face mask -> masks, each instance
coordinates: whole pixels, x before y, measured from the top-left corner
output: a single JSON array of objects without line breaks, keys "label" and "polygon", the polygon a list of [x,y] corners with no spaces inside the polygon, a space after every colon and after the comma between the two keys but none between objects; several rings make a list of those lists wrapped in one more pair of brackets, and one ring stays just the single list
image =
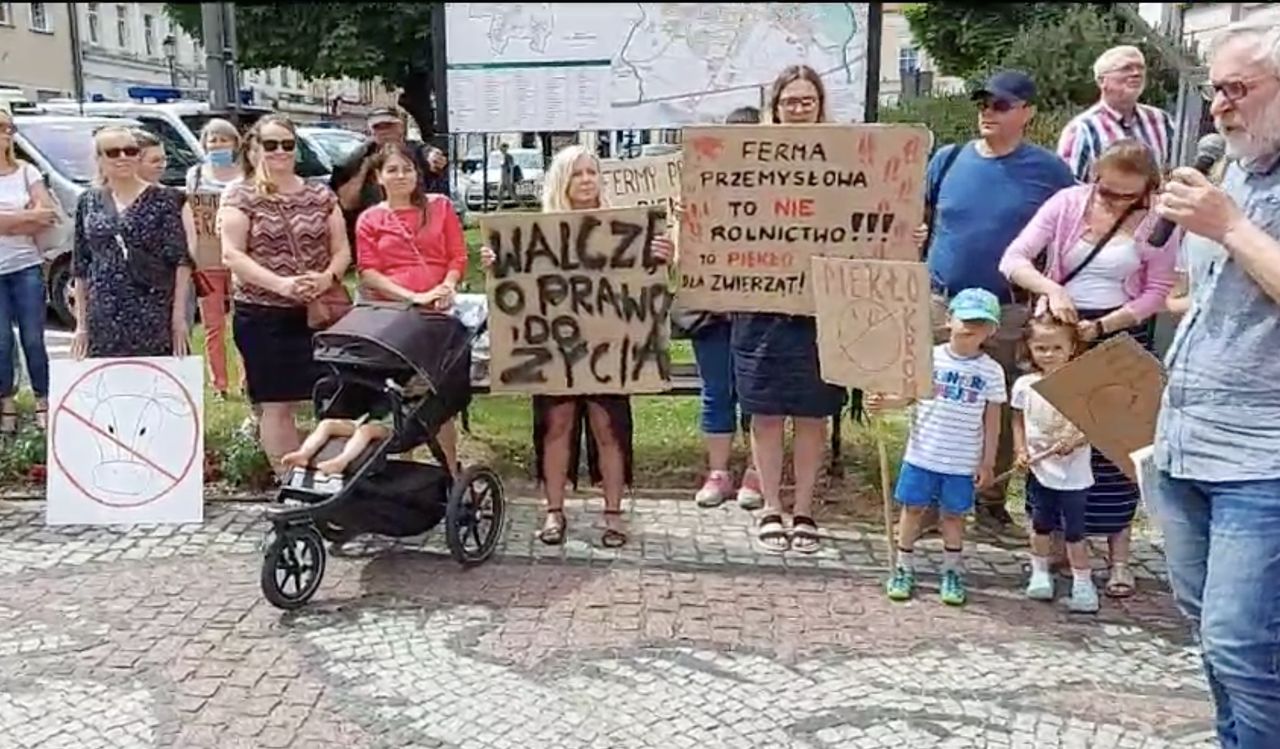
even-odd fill
[{"label": "face mask", "polygon": [[227,149],[214,149],[206,151],[206,159],[209,165],[219,168],[229,167],[234,165],[235,153],[233,149]]}]

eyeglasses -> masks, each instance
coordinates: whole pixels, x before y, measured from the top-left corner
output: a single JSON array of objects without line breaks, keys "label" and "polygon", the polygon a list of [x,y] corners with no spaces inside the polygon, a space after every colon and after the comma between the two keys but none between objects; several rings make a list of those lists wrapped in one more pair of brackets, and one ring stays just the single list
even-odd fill
[{"label": "eyeglasses", "polygon": [[783,108],[791,110],[808,110],[817,106],[818,102],[818,98],[814,96],[798,96],[796,97],[784,97],[779,100],[779,103]]},{"label": "eyeglasses", "polygon": [[282,140],[270,139],[266,139],[259,141],[264,152],[274,152],[279,149],[288,152],[293,152],[296,147],[296,141],[291,139]]},{"label": "eyeglasses", "polygon": [[1146,191],[1135,193],[1123,193],[1114,191],[1101,185],[1097,185],[1097,192],[1100,198],[1109,202],[1120,203],[1134,202],[1144,197]]},{"label": "eyeglasses", "polygon": [[104,148],[99,151],[100,154],[110,159],[115,159],[123,157],[128,158],[134,158],[139,155],[141,149],[135,146],[111,148]]},{"label": "eyeglasses", "polygon": [[976,105],[979,111],[983,111],[990,109],[998,113],[1007,113],[1017,108],[1025,106],[1025,103],[1016,103],[1005,100],[990,98],[984,98],[975,101]]},{"label": "eyeglasses", "polygon": [[1234,104],[1247,97],[1252,89],[1256,87],[1253,84],[1262,79],[1256,78],[1251,80],[1237,80],[1214,83],[1208,82],[1200,85],[1201,92],[1206,101],[1213,102],[1220,92],[1230,103]]}]

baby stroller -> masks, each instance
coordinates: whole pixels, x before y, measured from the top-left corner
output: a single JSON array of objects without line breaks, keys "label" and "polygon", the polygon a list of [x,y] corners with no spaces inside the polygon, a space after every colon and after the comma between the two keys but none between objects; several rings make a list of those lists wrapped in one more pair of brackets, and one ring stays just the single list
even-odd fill
[{"label": "baby stroller", "polygon": [[[312,468],[292,469],[283,479],[277,505],[266,512],[272,527],[265,542],[261,584],[266,600],[283,610],[302,607],[317,591],[327,563],[324,539],[340,543],[364,532],[403,538],[424,533],[445,520],[445,540],[452,556],[464,566],[479,564],[491,556],[500,539],[506,510],[502,482],[492,469],[472,464],[453,477],[437,438],[440,427],[468,406],[471,397],[470,350],[472,341],[484,328],[473,332],[452,316],[393,305],[357,306],[331,328],[314,336],[314,359],[328,371],[317,382],[314,395],[317,416],[330,419],[391,418],[390,437],[375,440],[347,465],[341,476],[329,476]],[[425,443],[438,465],[393,458]],[[341,451],[347,440],[334,436],[311,461],[311,466]]]}]

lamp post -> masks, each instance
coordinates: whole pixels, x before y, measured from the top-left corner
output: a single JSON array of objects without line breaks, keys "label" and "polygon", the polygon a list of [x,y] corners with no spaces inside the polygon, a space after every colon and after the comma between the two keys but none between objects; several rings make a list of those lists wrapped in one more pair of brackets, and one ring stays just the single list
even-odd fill
[{"label": "lamp post", "polygon": [[178,85],[175,65],[177,41],[173,34],[168,34],[162,42],[162,48],[164,56],[167,62],[171,87],[176,89]]}]

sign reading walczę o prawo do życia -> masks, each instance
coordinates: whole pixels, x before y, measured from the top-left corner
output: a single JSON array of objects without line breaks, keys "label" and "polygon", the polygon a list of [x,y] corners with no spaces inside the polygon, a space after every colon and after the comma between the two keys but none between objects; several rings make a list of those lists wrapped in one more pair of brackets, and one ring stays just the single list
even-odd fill
[{"label": "sign reading walcz\u0119 o prawo do \u017cycia", "polygon": [[556,213],[513,213],[488,216],[481,220],[481,234],[497,256],[487,281],[491,351],[491,387],[493,391],[564,395],[646,393],[661,392],[670,389],[669,314],[673,298],[666,267],[653,256],[652,240],[665,231],[665,210],[656,206]]},{"label": "sign reading walcz\u0119 o prawo do \u017cycia", "polygon": [[911,234],[923,218],[923,184],[930,137],[925,128],[907,125],[822,125],[728,125],[685,128],[683,137],[682,212],[680,224],[680,299],[683,307],[713,311],[755,311],[813,315],[815,303],[809,286],[811,256],[913,261],[920,259]]}]

